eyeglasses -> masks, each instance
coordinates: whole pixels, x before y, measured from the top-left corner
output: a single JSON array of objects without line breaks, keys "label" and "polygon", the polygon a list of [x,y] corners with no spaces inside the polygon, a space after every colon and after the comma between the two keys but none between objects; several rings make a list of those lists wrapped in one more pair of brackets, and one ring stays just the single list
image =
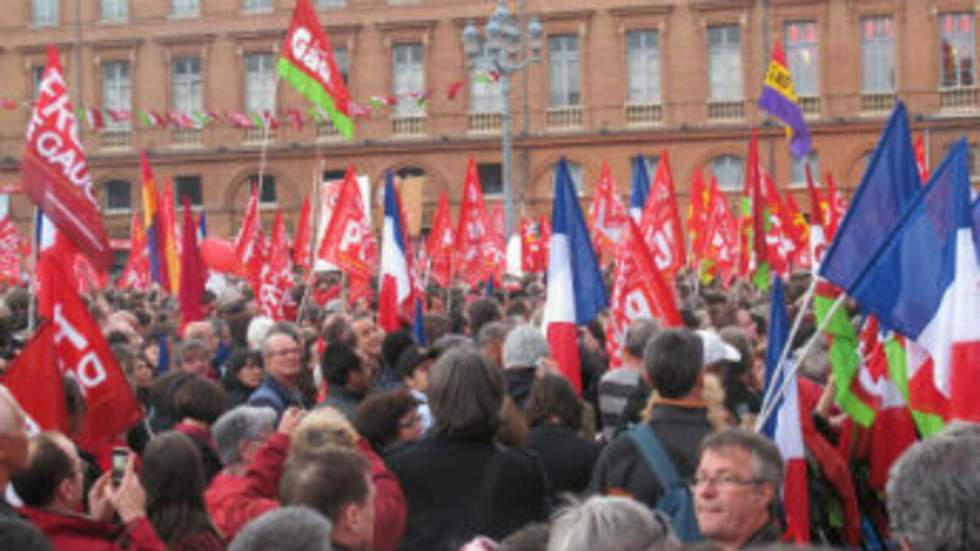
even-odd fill
[{"label": "eyeglasses", "polygon": [[299,348],[289,348],[287,349],[277,350],[273,350],[269,351],[269,355],[275,356],[298,355],[300,352]]},{"label": "eyeglasses", "polygon": [[763,482],[761,479],[744,479],[728,473],[725,473],[714,477],[696,476],[689,479],[689,485],[693,488],[709,484],[718,488],[729,488],[737,486],[754,485]]}]

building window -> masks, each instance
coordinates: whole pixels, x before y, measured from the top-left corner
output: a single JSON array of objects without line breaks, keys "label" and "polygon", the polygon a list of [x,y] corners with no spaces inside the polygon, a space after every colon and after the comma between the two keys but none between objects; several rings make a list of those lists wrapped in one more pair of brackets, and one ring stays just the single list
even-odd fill
[{"label": "building window", "polygon": [[333,50],[335,63],[342,76],[344,84],[348,84],[349,76],[349,61],[348,52],[346,47],[334,47]]},{"label": "building window", "polygon": [[974,86],[975,82],[974,65],[975,52],[974,31],[975,15],[971,13],[956,13],[940,15],[941,81],[941,86],[945,88],[966,87]]},{"label": "building window", "polygon": [[172,106],[175,111],[188,114],[202,111],[202,97],[201,93],[202,83],[200,73],[201,65],[199,57],[180,57],[174,59],[172,63]]},{"label": "building window", "polygon": [[502,105],[501,86],[498,81],[499,76],[489,71],[494,67],[491,55],[488,51],[487,42],[481,42],[479,57],[470,70],[470,113],[498,113],[502,111]]},{"label": "building window", "polygon": [[806,186],[806,164],[809,164],[812,176],[817,178],[820,173],[819,168],[819,157],[817,151],[810,151],[804,161],[791,154],[791,165],[790,184],[794,186]]},{"label": "building window", "polygon": [[[266,174],[262,179],[262,185],[260,186],[259,203],[265,205],[275,205],[277,202],[277,184],[274,176]],[[253,181],[258,181],[258,175],[254,175]]]},{"label": "building window", "polygon": [[393,79],[394,87],[393,94],[399,100],[394,107],[394,116],[408,116],[424,114],[424,109],[421,103],[412,99],[414,95],[423,93],[424,85],[424,73],[422,45],[417,43],[397,44],[393,46]]},{"label": "building window", "polygon": [[32,87],[32,99],[36,100],[40,91],[41,83],[42,82],[45,69],[45,66],[31,66]]},{"label": "building window", "polygon": [[110,180],[104,184],[105,196],[105,210],[108,212],[118,212],[129,211],[132,207],[132,188],[130,182],[119,180]]},{"label": "building window", "polygon": [[199,0],[172,0],[172,8],[171,13],[173,16],[180,17],[195,16],[199,14]]},{"label": "building window", "polygon": [[256,13],[269,12],[273,10],[272,0],[243,0],[243,11],[251,13]]},{"label": "building window", "polygon": [[245,56],[245,76],[246,80],[245,99],[245,108],[247,112],[263,113],[267,111],[271,112],[275,110],[275,73],[274,56],[270,53],[254,53]]},{"label": "building window", "polygon": [[891,93],[895,92],[894,81],[894,54],[895,50],[894,33],[894,26],[892,18],[887,16],[877,16],[862,18],[862,92],[869,93]]},{"label": "building window", "polygon": [[722,155],[712,159],[711,165],[713,173],[717,180],[719,188],[724,191],[738,191],[742,189],[743,183],[745,166],[744,161],[741,157],[734,155]]},{"label": "building window", "polygon": [[[101,69],[102,83],[102,106],[104,110],[131,111],[131,88],[129,63],[125,61],[109,61],[102,63]],[[129,130],[129,121],[114,121],[110,117],[106,122],[106,128],[110,130]]]},{"label": "building window", "polygon": [[481,163],[477,165],[478,175],[484,196],[492,197],[501,196],[503,192],[502,168],[500,163]]},{"label": "building window", "polygon": [[709,85],[711,101],[733,101],[743,99],[740,33],[739,25],[708,26]]},{"label": "building window", "polygon": [[817,36],[817,26],[815,21],[798,21],[785,23],[785,32],[786,56],[792,78],[794,87],[798,96],[807,97],[819,96],[818,62],[819,58]]},{"label": "building window", "polygon": [[[581,196],[583,192],[583,170],[580,164],[570,161],[566,161],[567,168],[577,195]],[[552,169],[552,181],[554,185],[556,183],[558,163]]]},{"label": "building window", "polygon": [[31,5],[31,21],[33,26],[37,27],[50,26],[54,26],[58,24],[59,10],[59,0],[32,0]]},{"label": "building window", "polygon": [[322,175],[322,182],[343,181],[346,175],[346,170],[342,169],[338,169],[334,170],[325,170]]},{"label": "building window", "polygon": [[325,8],[329,8],[342,7],[346,6],[346,0],[317,0],[316,7],[320,9]]},{"label": "building window", "polygon": [[188,198],[191,207],[197,208],[203,206],[203,197],[201,176],[174,176],[176,206],[177,205],[179,209],[183,204],[184,197]]},{"label": "building window", "polygon": [[581,101],[581,82],[578,37],[574,35],[557,35],[548,37],[548,58],[550,101],[550,107],[578,106]]},{"label": "building window", "polygon": [[628,92],[628,99],[631,104],[657,104],[661,103],[659,32],[651,30],[630,31],[627,35],[627,63],[629,87]]},{"label": "building window", "polygon": [[125,22],[128,18],[128,0],[101,0],[101,21],[106,22]]}]

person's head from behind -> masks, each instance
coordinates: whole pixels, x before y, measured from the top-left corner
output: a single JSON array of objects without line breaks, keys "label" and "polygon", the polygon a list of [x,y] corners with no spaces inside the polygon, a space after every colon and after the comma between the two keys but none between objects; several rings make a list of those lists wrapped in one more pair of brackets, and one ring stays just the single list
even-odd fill
[{"label": "person's head from behind", "polygon": [[228,547],[228,551],[331,551],[332,547],[331,543],[332,525],[323,515],[308,507],[302,506],[290,506],[271,510],[245,525]]},{"label": "person's head from behind", "polygon": [[46,508],[59,512],[72,513],[78,510],[82,502],[84,489],[83,472],[83,464],[75,446],[66,436],[57,432],[47,432],[32,436],[28,446],[28,460],[26,468],[11,478],[15,490],[25,505],[38,508]]},{"label": "person's head from behind", "polygon": [[195,375],[185,382],[174,394],[175,411],[178,419],[195,421],[209,426],[214,423],[217,419],[227,408],[227,398],[223,389],[211,380]]},{"label": "person's head from behind", "polygon": [[205,479],[203,464],[198,449],[190,437],[170,430],[152,439],[144,451],[142,458],[141,480],[146,492],[146,503],[147,515],[159,536],[172,545],[185,535],[210,526],[204,503],[204,493],[207,486]]},{"label": "person's head from behind", "polygon": [[476,343],[482,353],[492,360],[498,367],[503,368],[503,361],[502,356],[504,343],[510,328],[506,323],[499,321],[493,321],[483,325],[476,336]]},{"label": "person's head from behind", "polygon": [[25,415],[14,397],[5,386],[0,385],[0,484],[5,484],[9,476],[24,469],[28,463],[28,449],[29,437],[27,431]]},{"label": "person's head from behind", "polygon": [[370,464],[364,456],[354,450],[338,447],[329,447],[315,455],[290,459],[280,481],[279,496],[283,504],[308,506],[329,518],[333,525],[332,542],[350,549],[359,550],[370,549],[373,543],[374,523],[374,486],[370,474]]},{"label": "person's head from behind", "polygon": [[503,320],[503,311],[500,305],[494,298],[484,297],[475,300],[469,304],[466,310],[469,319],[470,331],[470,335],[478,335],[481,328],[487,323]]},{"label": "person's head from behind", "polygon": [[31,523],[24,520],[13,518],[0,518],[0,549],[16,551],[53,551],[52,545],[41,531]]},{"label": "person's head from behind", "polygon": [[574,501],[559,512],[553,521],[547,547],[548,551],[677,551],[680,546],[670,527],[669,521],[662,513],[651,510],[644,505],[631,499],[622,497],[594,496],[582,502]]},{"label": "person's head from behind", "polygon": [[225,468],[247,467],[263,442],[275,429],[276,413],[271,407],[254,407],[243,405],[232,409],[222,415],[214,424],[211,429],[212,435],[218,448],[221,461]]},{"label": "person's head from behind", "polygon": [[202,376],[206,376],[210,369],[211,352],[205,342],[197,339],[185,339],[181,344],[178,351],[178,355],[177,364],[180,370],[196,375]]},{"label": "person's head from behind", "polygon": [[887,506],[893,534],[900,544],[903,551],[963,551],[980,549],[980,449],[980,433],[973,424],[972,427],[954,426],[907,449],[892,467],[886,488]]},{"label": "person's head from behind", "polygon": [[502,373],[472,346],[461,346],[451,350],[437,360],[430,372],[428,395],[435,423],[432,430],[436,433],[451,438],[492,438],[501,423],[500,415],[505,389]]},{"label": "person's head from behind", "polygon": [[644,355],[647,344],[656,334],[660,330],[660,326],[657,321],[652,319],[642,318],[631,322],[627,328],[626,334],[624,340],[624,363],[629,367],[642,371]]},{"label": "person's head from behind", "polygon": [[550,526],[545,522],[529,524],[512,533],[500,541],[496,551],[547,551],[548,541],[550,533]]},{"label": "person's head from behind", "polygon": [[702,534],[709,540],[721,545],[740,546],[772,519],[775,506],[779,498],[783,475],[783,462],[779,451],[772,442],[760,434],[744,429],[726,429],[710,435],[702,441],[700,460],[692,486],[695,504],[695,511]]},{"label": "person's head from behind", "polygon": [[305,415],[291,436],[290,443],[289,458],[315,456],[333,446],[353,448],[360,437],[356,430],[341,412],[331,407],[320,407]]},{"label": "person's head from behind", "polygon": [[321,370],[324,380],[328,382],[329,386],[335,388],[342,388],[349,393],[355,396],[363,396],[369,388],[371,382],[362,358],[355,348],[347,344],[329,344],[321,358]]},{"label": "person's head from behind", "polygon": [[405,388],[374,394],[366,399],[358,406],[353,419],[353,423],[358,433],[368,440],[374,450],[380,454],[388,447],[399,442],[408,442],[416,440],[421,437],[422,426],[418,411],[418,402]]},{"label": "person's head from behind", "polygon": [[670,399],[697,398],[700,391],[703,363],[703,352],[702,341],[693,331],[686,329],[665,329],[657,334],[648,342],[644,354],[645,369],[652,385],[661,397]]},{"label": "person's head from behind", "polygon": [[544,425],[552,425],[566,427],[576,431],[580,429],[582,420],[582,406],[577,397],[573,388],[566,378],[559,375],[549,374],[534,380],[525,408],[525,415],[528,425],[532,428]]}]

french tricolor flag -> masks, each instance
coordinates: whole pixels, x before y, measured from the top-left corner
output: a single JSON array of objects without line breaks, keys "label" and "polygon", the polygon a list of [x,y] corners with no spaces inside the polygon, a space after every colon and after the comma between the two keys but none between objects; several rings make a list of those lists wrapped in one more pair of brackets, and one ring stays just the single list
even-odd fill
[{"label": "french tricolor flag", "polygon": [[544,315],[545,331],[554,357],[561,371],[569,380],[577,392],[581,393],[581,371],[576,328],[594,319],[609,303],[607,294],[589,234],[565,159],[561,158],[556,172],[548,273],[548,285]]},{"label": "french tricolor flag", "polygon": [[409,319],[401,314],[409,306],[412,290],[408,259],[407,237],[400,207],[400,203],[393,181],[393,177],[390,170],[386,177],[384,196],[384,219],[382,241],[379,303],[379,323],[384,330],[389,332],[399,330],[402,325],[402,319]]},{"label": "french tricolor flag", "polygon": [[[932,366],[935,388],[948,399],[947,417],[980,422],[980,272],[971,211],[968,155],[966,140],[960,140],[934,174],[928,186],[920,192],[906,209],[896,227],[874,256],[850,294],[867,311],[877,316],[882,327],[895,330],[928,352]],[[910,377],[915,366],[910,364]]]}]

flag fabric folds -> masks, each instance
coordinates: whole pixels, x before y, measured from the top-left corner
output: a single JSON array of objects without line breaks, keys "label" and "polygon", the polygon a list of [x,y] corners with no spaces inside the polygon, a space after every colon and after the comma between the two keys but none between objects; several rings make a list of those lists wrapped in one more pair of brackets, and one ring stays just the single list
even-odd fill
[{"label": "flag fabric folds", "polygon": [[669,164],[669,156],[666,150],[662,152],[639,224],[639,229],[658,269],[670,280],[686,263],[686,252],[672,175]]},{"label": "flag fabric folds", "polygon": [[145,151],[141,151],[141,161],[143,177],[142,193],[144,224],[149,260],[150,272],[153,279],[161,288],[167,291],[171,289],[169,266],[167,261],[166,248],[167,237],[162,212],[161,200],[151,166]]},{"label": "flag fabric folds", "polygon": [[790,139],[790,150],[794,156],[801,159],[805,158],[809,152],[811,143],[809,131],[795,91],[789,67],[786,61],[782,43],[777,39],[774,45],[761,94],[758,101],[759,107],[770,113],[785,125]]},{"label": "flag fabric folds", "polygon": [[935,387],[949,399],[949,417],[980,422],[980,288],[977,284],[980,278],[970,205],[969,169],[966,143],[964,139],[956,144],[946,159],[935,172],[929,184],[914,200],[857,279],[850,294],[865,310],[874,314],[885,328],[896,330],[927,350],[931,358]]},{"label": "flag fabric folds", "polygon": [[472,287],[477,285],[493,272],[488,260],[489,242],[491,229],[485,206],[476,165],[474,159],[470,158],[463,190],[456,236],[456,250],[453,268],[461,280]]},{"label": "flag fabric folds", "polygon": [[603,259],[612,258],[625,230],[625,222],[629,217],[616,192],[615,185],[608,163],[605,159],[602,164],[599,181],[596,186],[588,212],[588,220],[597,252]]},{"label": "flag fabric folds", "polygon": [[389,332],[400,330],[403,320],[411,319],[406,315],[406,308],[411,306],[412,284],[410,273],[408,240],[398,199],[391,172],[389,171],[386,178],[384,197],[384,218],[381,259],[380,287],[378,313],[378,322],[384,330]]},{"label": "flag fabric folds", "polygon": [[569,380],[578,393],[582,391],[580,362],[577,337],[577,327],[594,319],[609,303],[606,291],[575,189],[572,184],[566,161],[563,157],[559,162],[556,173],[552,215],[552,228],[548,275],[548,285],[544,315],[546,335],[560,370]]},{"label": "flag fabric folds", "polygon": [[639,223],[645,205],[647,201],[650,189],[650,181],[645,158],[642,154],[638,154],[633,160],[633,165],[631,189],[629,212],[634,221]]},{"label": "flag fabric folds", "polygon": [[[910,203],[920,188],[914,153],[911,145],[906,109],[900,101],[893,112],[886,128],[873,154],[868,162],[868,166],[833,240],[820,265],[820,275],[850,294],[863,269],[868,263],[870,257],[884,242],[903,211]],[[834,202],[835,198],[828,193],[828,200]],[[831,205],[832,214],[836,206]]]},{"label": "flag fabric folds", "polygon": [[11,363],[0,379],[0,383],[6,385],[26,414],[31,428],[41,431],[57,430],[67,434],[70,428],[65,397],[64,384],[55,353],[55,336],[58,327],[50,323],[44,323],[28,341]]},{"label": "flag fabric folds", "polygon": [[297,266],[305,269],[311,266],[310,250],[312,238],[311,205],[309,195],[304,197],[297,224],[295,237],[293,245],[293,264]]},{"label": "flag fabric folds", "polygon": [[455,243],[455,237],[451,219],[447,191],[443,190],[440,194],[438,206],[433,221],[427,245],[427,255],[430,266],[429,271],[429,277],[437,284],[446,288],[450,287],[452,271],[452,253]]}]

